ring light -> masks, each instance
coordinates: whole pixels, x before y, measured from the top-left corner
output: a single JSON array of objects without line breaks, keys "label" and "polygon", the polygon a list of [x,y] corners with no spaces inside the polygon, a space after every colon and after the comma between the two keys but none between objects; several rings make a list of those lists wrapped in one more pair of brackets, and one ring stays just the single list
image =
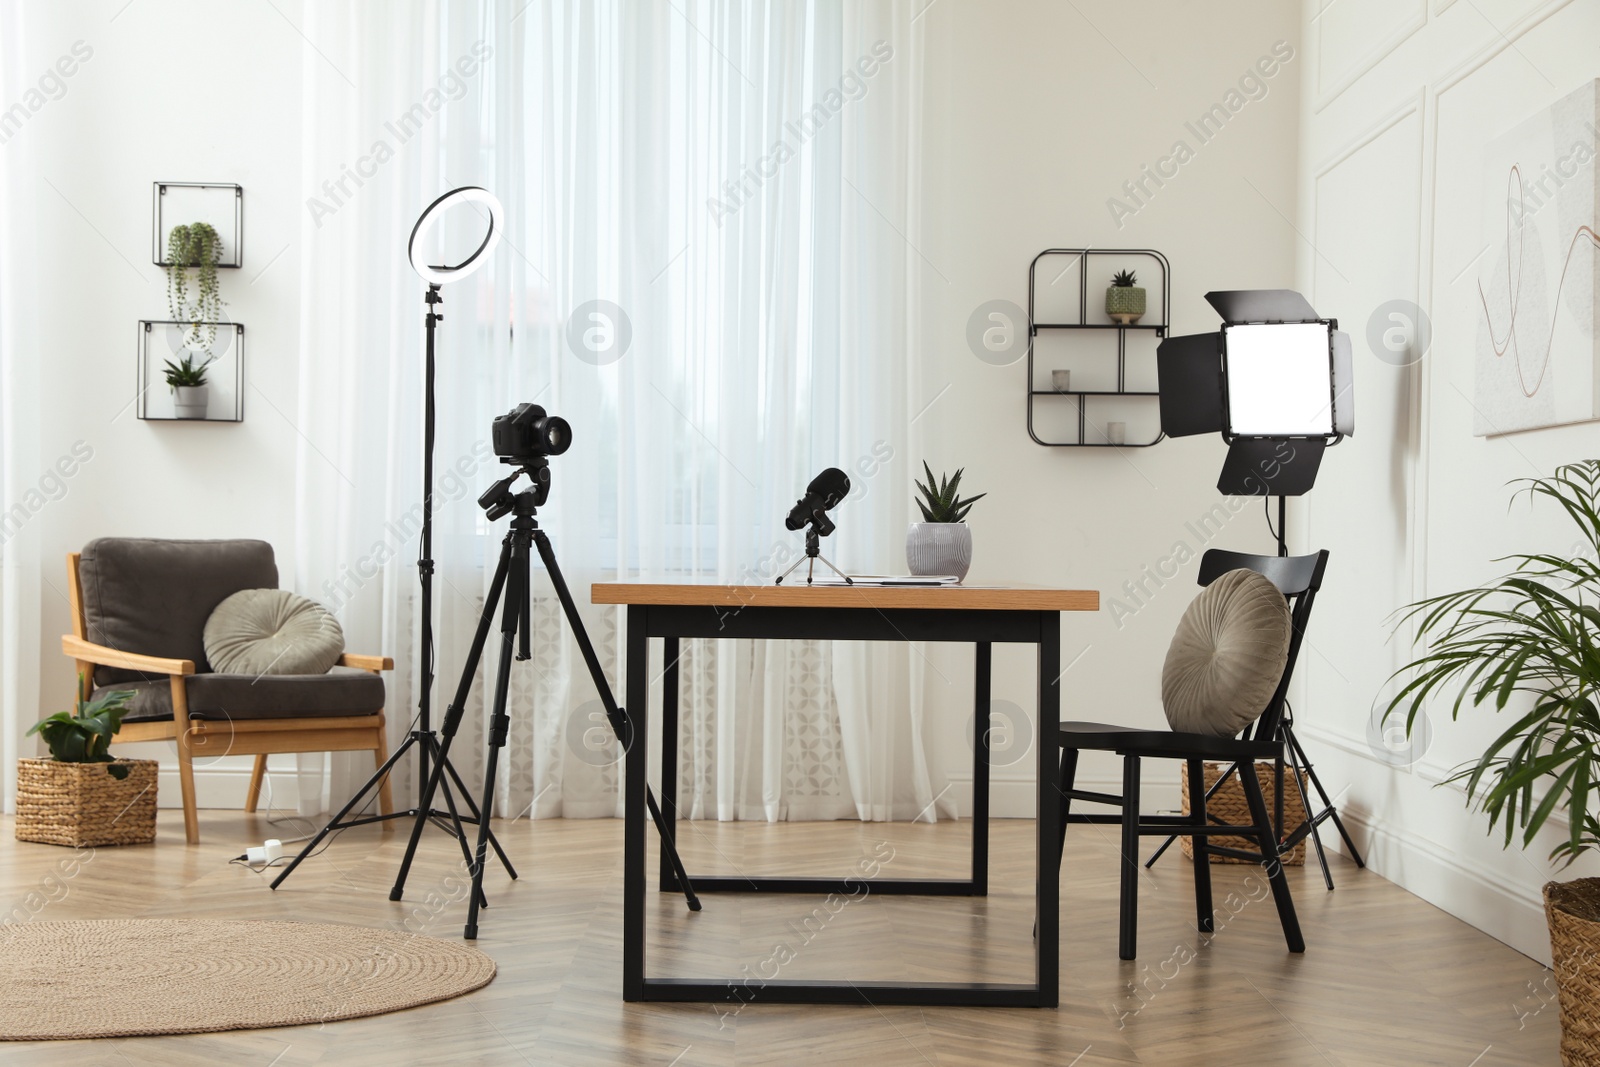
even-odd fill
[{"label": "ring light", "polygon": [[[478,268],[499,240],[503,226],[503,210],[499,201],[492,193],[480,187],[470,186],[455,189],[443,194],[427,207],[415,225],[408,244],[408,257],[413,268],[420,276],[433,285],[442,285],[464,278]],[[490,215],[489,226],[482,242],[468,258],[453,266],[426,264],[422,258],[422,244],[440,218],[449,208],[464,203],[480,203],[487,207]]]}]

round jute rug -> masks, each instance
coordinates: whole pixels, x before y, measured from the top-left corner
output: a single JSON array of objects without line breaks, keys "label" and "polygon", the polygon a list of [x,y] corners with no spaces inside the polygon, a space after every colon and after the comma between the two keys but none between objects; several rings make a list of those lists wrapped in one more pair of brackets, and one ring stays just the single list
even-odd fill
[{"label": "round jute rug", "polygon": [[481,952],[465,945],[403,932],[328,924],[191,919],[26,922],[0,930],[0,1040],[70,1039],[203,1032],[310,1024],[384,1013],[456,997],[490,983],[496,964]]}]

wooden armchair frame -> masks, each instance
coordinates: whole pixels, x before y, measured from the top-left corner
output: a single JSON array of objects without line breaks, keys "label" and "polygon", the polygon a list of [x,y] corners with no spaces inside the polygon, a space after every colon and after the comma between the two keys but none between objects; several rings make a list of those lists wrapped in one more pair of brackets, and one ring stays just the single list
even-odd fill
[{"label": "wooden armchair frame", "polygon": [[[268,754],[371,750],[378,768],[389,758],[383,711],[371,715],[222,721],[189,718],[186,678],[197,673],[194,661],[163,658],[109,648],[89,642],[80,573],[80,553],[68,553],[69,596],[74,634],[62,636],[62,652],[75,661],[76,673],[92,680],[95,666],[115,667],[170,677],[173,719],[125,723],[113,740],[132,743],[167,740],[176,741],[186,838],[188,844],[199,844],[198,814],[193,769],[194,756],[255,755],[244,811],[256,812]],[[390,657],[345,653],[337,664],[378,674],[394,667]],[[380,814],[392,811],[391,788],[386,777],[379,787]]]}]

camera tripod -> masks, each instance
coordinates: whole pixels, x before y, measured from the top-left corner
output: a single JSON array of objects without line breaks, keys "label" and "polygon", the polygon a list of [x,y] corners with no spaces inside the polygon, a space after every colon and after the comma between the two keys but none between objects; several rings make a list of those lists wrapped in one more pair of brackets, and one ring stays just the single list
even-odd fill
[{"label": "camera tripod", "polygon": [[[501,641],[489,727],[488,748],[475,853],[467,856],[472,886],[464,938],[477,939],[479,909],[486,901],[481,888],[489,845],[499,850],[490,829],[499,756],[507,741],[510,719],[506,711],[513,649],[518,660],[530,659],[531,587],[530,548],[537,547],[615,734],[626,750],[634,740],[627,712],[618,706],[561,571],[547,536],[538,525],[535,512],[549,496],[550,472],[546,459],[536,457],[493,485],[478,498],[490,521],[514,514],[461,676],[454,701],[448,707],[442,724],[441,757],[434,763],[391,898],[399,900],[436,790],[446,788],[447,754],[459,727],[494,616],[504,596],[500,633]],[[662,839],[662,848],[677,877],[691,911],[701,909],[652,792],[646,791],[647,806]],[[514,493],[511,487],[517,477],[526,472],[533,487]]]}]

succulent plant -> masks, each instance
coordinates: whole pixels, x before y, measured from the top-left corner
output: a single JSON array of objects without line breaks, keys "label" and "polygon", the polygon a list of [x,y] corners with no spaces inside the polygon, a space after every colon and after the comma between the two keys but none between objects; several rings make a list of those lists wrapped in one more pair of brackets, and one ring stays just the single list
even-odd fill
[{"label": "succulent plant", "polygon": [[1136,272],[1129,270],[1115,272],[1112,279],[1112,286],[1120,288],[1133,287],[1136,282]]},{"label": "succulent plant", "polygon": [[180,387],[199,387],[207,384],[206,372],[210,364],[215,360],[214,355],[197,366],[193,363],[194,357],[192,353],[185,355],[180,364],[174,364],[171,360],[165,361],[166,370],[164,374],[166,382],[173,389]]},{"label": "succulent plant", "polygon": [[964,469],[958,469],[954,475],[936,480],[925,460],[924,467],[928,483],[914,482],[924,498],[916,501],[927,523],[962,523],[974,503],[987,493],[963,499],[958,497],[958,488]]},{"label": "succulent plant", "polygon": [[[174,226],[169,233],[165,270],[168,282],[169,311],[174,321],[189,323],[190,328],[186,342],[208,351],[215,341],[222,308],[217,271],[221,253],[221,239],[214,228],[206,222]],[[191,268],[197,270],[197,294],[192,306],[189,300],[188,273]]]}]

